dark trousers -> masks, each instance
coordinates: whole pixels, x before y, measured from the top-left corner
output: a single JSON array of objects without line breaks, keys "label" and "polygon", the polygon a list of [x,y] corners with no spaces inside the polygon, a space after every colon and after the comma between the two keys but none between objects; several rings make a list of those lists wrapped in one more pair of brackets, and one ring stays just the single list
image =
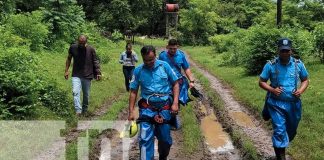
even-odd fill
[{"label": "dark trousers", "polygon": [[126,90],[129,91],[129,87],[130,81],[132,77],[135,66],[123,66],[123,72],[125,80],[125,82]]}]

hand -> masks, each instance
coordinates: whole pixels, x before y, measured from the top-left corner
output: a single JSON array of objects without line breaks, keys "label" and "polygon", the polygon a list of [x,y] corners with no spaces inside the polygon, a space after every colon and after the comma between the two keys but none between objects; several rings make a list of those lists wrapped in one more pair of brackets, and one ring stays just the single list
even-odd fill
[{"label": "hand", "polygon": [[97,75],[96,78],[97,81],[101,79],[101,75]]},{"label": "hand", "polygon": [[136,119],[135,118],[133,111],[130,111],[128,117],[128,121],[132,121]]},{"label": "hand", "polygon": [[296,89],[293,93],[294,96],[299,97],[301,96],[302,92],[303,91],[301,91],[297,89],[297,91]]},{"label": "hand", "polygon": [[193,82],[190,82],[189,85],[189,89],[194,87],[195,86]]},{"label": "hand", "polygon": [[279,96],[283,91],[281,87],[275,87],[277,88],[273,88],[271,92],[277,96]]},{"label": "hand", "polygon": [[171,109],[171,114],[175,115],[179,114],[178,113],[179,108],[177,104],[172,104]]},{"label": "hand", "polygon": [[67,80],[69,76],[69,71],[66,71],[64,75],[64,78]]}]

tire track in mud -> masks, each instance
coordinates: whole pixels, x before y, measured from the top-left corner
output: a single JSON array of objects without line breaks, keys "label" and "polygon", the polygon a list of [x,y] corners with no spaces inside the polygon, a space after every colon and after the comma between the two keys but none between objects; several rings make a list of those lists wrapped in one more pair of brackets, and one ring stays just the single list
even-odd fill
[{"label": "tire track in mud", "polygon": [[235,130],[241,131],[244,135],[250,139],[257,150],[258,154],[264,159],[269,159],[275,156],[274,155],[272,145],[271,137],[268,131],[262,127],[263,123],[254,118],[253,114],[249,112],[250,111],[241,105],[234,99],[230,90],[225,86],[214,76],[190,59],[188,53],[187,56],[190,61],[191,65],[197,69],[197,71],[204,75],[209,81],[211,85],[210,88],[216,91],[224,103],[224,111],[216,111],[221,113],[223,118],[222,122],[225,127]]},{"label": "tire track in mud", "polygon": [[[202,95],[203,93],[203,98],[199,99],[199,97],[197,102],[196,100],[195,110],[198,120],[200,120],[200,126],[202,133],[204,137],[204,142],[207,149],[208,149],[209,159],[216,160],[237,160],[241,159],[242,155],[240,155],[240,151],[235,147],[229,135],[223,127],[221,123],[219,121],[216,115],[215,116],[216,112],[214,109],[211,105],[207,96],[205,93],[201,92]],[[195,86],[198,90],[202,91],[204,90],[202,86],[198,83],[196,83]]]},{"label": "tire track in mud", "polygon": [[[55,141],[52,145],[51,143],[48,148],[37,155],[34,159],[35,160],[45,160],[43,159],[49,160],[64,159],[65,152],[66,146],[74,141],[79,137],[82,132],[85,132],[82,130],[78,130],[77,128],[73,127],[68,132],[63,138],[63,139]],[[105,114],[109,109],[112,104],[117,101],[123,96],[124,92],[120,92],[119,94],[109,99],[99,108],[93,113],[95,114],[88,116],[90,117],[85,117],[85,119],[90,120],[94,120]],[[86,128],[90,128],[90,124],[89,126],[83,126]]]}]

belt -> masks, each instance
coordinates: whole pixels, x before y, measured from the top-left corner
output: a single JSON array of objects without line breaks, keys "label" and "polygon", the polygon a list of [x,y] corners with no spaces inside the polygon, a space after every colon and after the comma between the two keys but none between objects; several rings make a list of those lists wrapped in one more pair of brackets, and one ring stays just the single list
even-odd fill
[{"label": "belt", "polygon": [[151,109],[153,111],[159,111],[166,110],[170,110],[170,104],[167,104],[160,108],[155,107],[147,103],[145,99],[141,99],[140,101],[139,99],[138,105],[140,108],[149,109]]},{"label": "belt", "polygon": [[297,98],[297,97],[293,99],[283,99],[279,97],[272,94],[271,93],[270,98],[277,100],[288,102],[296,102],[300,100],[300,98]]}]

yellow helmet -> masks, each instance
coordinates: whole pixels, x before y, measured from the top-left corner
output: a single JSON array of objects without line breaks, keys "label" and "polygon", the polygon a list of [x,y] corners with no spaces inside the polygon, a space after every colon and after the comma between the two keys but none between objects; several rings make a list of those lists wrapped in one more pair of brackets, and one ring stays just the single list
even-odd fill
[{"label": "yellow helmet", "polygon": [[132,121],[127,124],[126,125],[124,131],[123,130],[120,134],[120,138],[122,138],[126,137],[131,138],[135,136],[137,134],[138,130],[138,126],[136,122],[134,121]]},{"label": "yellow helmet", "polygon": [[131,138],[135,136],[137,134],[138,130],[138,126],[136,122],[134,121],[132,121],[129,129],[129,137]]}]

